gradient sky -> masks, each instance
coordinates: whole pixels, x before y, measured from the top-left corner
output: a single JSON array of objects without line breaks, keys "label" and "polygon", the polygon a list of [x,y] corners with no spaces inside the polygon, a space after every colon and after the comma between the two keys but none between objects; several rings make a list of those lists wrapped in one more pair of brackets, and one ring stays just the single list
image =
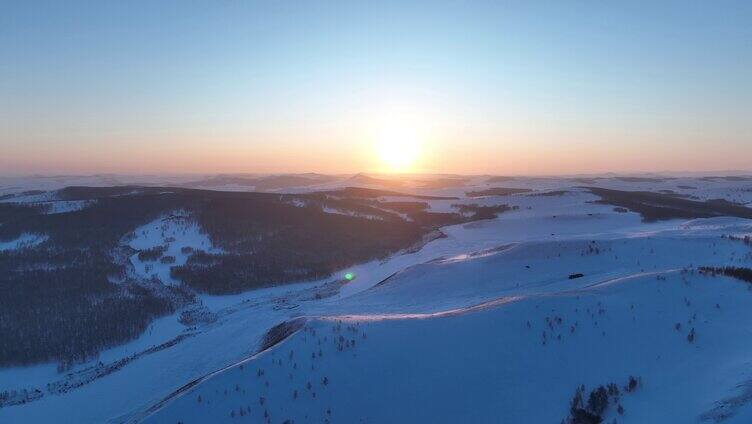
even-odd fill
[{"label": "gradient sky", "polygon": [[752,169],[752,1],[573,1],[449,1],[445,2],[303,1],[91,1],[4,1],[0,15],[0,174],[54,173],[311,172],[343,173],[382,170],[373,146],[374,133],[395,120],[421,134],[420,154],[411,171],[516,174]]}]

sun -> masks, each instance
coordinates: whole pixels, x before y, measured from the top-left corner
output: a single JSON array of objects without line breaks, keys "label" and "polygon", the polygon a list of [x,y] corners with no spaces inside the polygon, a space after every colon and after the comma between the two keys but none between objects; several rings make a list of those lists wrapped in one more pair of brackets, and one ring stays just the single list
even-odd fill
[{"label": "sun", "polygon": [[419,154],[420,138],[415,129],[404,126],[389,126],[380,130],[375,141],[375,146],[378,157],[383,166],[389,171],[394,172],[402,172],[410,170],[415,163]]}]

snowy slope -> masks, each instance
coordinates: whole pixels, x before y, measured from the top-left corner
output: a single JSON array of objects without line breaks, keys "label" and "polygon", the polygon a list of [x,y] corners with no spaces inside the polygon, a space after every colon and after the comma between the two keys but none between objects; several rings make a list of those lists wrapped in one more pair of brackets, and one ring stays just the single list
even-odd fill
[{"label": "snowy slope", "polygon": [[20,236],[14,239],[5,241],[0,241],[0,252],[10,250],[15,250],[27,248],[31,248],[43,242],[48,238],[44,235],[34,234],[21,234]]},{"label": "snowy slope", "polygon": [[[450,212],[454,203],[519,206],[495,219],[441,228],[446,237],[433,240],[420,249],[351,267],[328,279],[225,296],[200,296],[201,304],[218,318],[189,327],[178,323],[179,313],[157,320],[138,340],[104,351],[98,359],[107,366],[132,357],[116,371],[69,391],[44,397],[26,405],[0,408],[1,423],[60,422],[92,423],[151,422],[264,422],[263,411],[268,409],[272,422],[361,422],[458,421],[493,422],[560,422],[568,412],[568,405],[577,385],[624,384],[630,375],[642,376],[643,387],[621,399],[626,412],[619,422],[693,422],[718,402],[741,394],[749,376],[749,325],[752,295],[741,281],[681,273],[682,268],[704,265],[752,266],[750,247],[720,235],[752,233],[752,220],[721,218],[644,223],[636,213],[616,213],[611,206],[591,203],[598,198],[568,179],[524,179],[490,184],[476,176],[463,187],[429,190],[406,186],[405,192],[463,197],[458,200],[428,200],[432,211]],[[163,256],[175,256],[175,265],[184,262],[183,247],[212,251],[210,240],[188,218],[177,212],[141,227],[125,243],[137,251],[167,245]],[[749,182],[707,181],[693,178],[643,184],[603,178],[592,185],[633,190],[671,189],[700,192],[699,197],[745,196]],[[56,373],[54,364],[0,370],[0,391],[82,379],[96,371],[96,363],[76,365],[73,377]],[[307,329],[256,356],[267,329],[296,317],[308,317]],[[515,195],[465,199],[464,191],[494,186],[568,191],[558,196]],[[135,273],[147,280],[155,276],[166,284],[176,284],[169,278],[169,264],[140,260],[135,252],[130,258]],[[163,404],[169,395],[193,380],[210,375],[187,393]],[[356,341],[355,346],[337,350],[339,335]],[[743,401],[733,423],[751,417]],[[289,350],[298,364],[297,372],[290,371]],[[697,340],[690,344],[686,334],[694,326]],[[545,320],[563,319],[552,331]],[[343,284],[344,272],[354,273],[354,280]],[[698,189],[676,189],[685,183]]]},{"label": "snowy slope", "polygon": [[[752,292],[740,281],[671,272],[663,274],[621,279],[584,289],[550,295],[520,296],[500,305],[445,315],[405,316],[329,317],[310,320],[305,329],[264,353],[218,374],[182,394],[147,419],[148,423],[245,422],[297,422],[484,422],[558,422],[566,417],[573,392],[580,383],[590,388],[612,382],[622,385],[631,376],[638,376],[643,383],[633,394],[625,394],[620,401],[626,412],[617,418],[624,423],[692,422],[715,407],[716,402],[739,393],[736,386],[750,379],[749,357],[752,347],[749,329],[752,324]],[[746,422],[752,415],[752,408],[743,405],[727,422]],[[615,407],[607,412],[607,422],[616,415]],[[693,342],[687,340],[690,329],[696,330]]]},{"label": "snowy slope", "polygon": [[[157,277],[162,283],[173,284],[179,284],[170,274],[170,267],[184,265],[193,251],[200,250],[210,253],[220,253],[220,249],[213,246],[207,234],[203,232],[198,224],[184,211],[176,211],[172,213],[137,228],[128,242],[129,246],[136,250],[141,251],[160,247],[164,247],[164,251],[157,260],[140,260],[138,253],[133,254],[130,259],[136,274],[140,277],[147,279]],[[169,261],[164,260],[164,258],[174,258]]]},{"label": "snowy slope", "polygon": [[[708,230],[749,230],[748,224],[736,219],[697,220],[665,233],[639,233],[617,240],[528,243],[473,255],[445,258],[409,268],[377,286],[318,310],[323,314],[309,323],[308,330],[243,364],[212,377],[154,414],[148,422],[230,422],[251,410],[246,422],[264,422],[265,411],[278,423],[288,418],[297,422],[415,422],[493,422],[500,416],[507,422],[556,422],[566,417],[569,400],[579,383],[589,387],[614,382],[622,384],[631,375],[642,377],[646,388],[622,401],[629,422],[686,422],[706,412],[718,402],[735,395],[740,376],[748,375],[746,360],[729,366],[730,362],[750,354],[751,343],[742,342],[752,315],[748,311],[752,297],[744,283],[723,278],[713,279],[680,271],[697,260],[723,264],[750,263],[749,249],[740,243],[723,240]],[[586,273],[585,278],[570,280],[562,274],[568,265]],[[707,365],[683,376],[685,384],[674,384],[693,360]],[[355,347],[338,349],[340,333],[355,342]],[[289,351],[299,352],[300,365],[289,361]],[[529,398],[557,407],[539,409]],[[676,399],[691,399],[695,408],[686,408]],[[696,342],[687,342],[689,329],[696,328]],[[691,381],[705,390],[685,391]],[[522,276],[524,264],[532,264],[527,276]],[[265,371],[263,378],[253,378],[260,368]],[[355,325],[360,331],[341,330]],[[665,421],[669,417],[685,417],[674,421]],[[338,415],[327,413],[336,407]]]}]

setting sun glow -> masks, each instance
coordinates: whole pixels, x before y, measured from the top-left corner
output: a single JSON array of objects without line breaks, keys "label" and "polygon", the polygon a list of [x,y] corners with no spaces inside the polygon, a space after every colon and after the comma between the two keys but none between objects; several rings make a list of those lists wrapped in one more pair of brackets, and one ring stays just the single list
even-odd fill
[{"label": "setting sun glow", "polygon": [[419,152],[419,142],[418,137],[414,130],[403,128],[396,127],[384,129],[376,140],[376,149],[380,160],[383,165],[391,171],[404,171],[409,170],[416,160]]}]

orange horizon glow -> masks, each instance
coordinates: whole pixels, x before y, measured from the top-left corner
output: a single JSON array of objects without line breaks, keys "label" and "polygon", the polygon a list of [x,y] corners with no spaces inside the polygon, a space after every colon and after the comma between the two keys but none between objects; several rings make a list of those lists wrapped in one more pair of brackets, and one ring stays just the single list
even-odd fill
[{"label": "orange horizon glow", "polygon": [[328,111],[339,118],[333,121],[324,116],[303,120],[294,115],[281,122],[252,125],[240,117],[222,127],[207,125],[185,128],[176,127],[144,132],[129,130],[103,133],[99,127],[61,128],[58,136],[29,128],[3,144],[3,153],[0,157],[0,175],[107,173],[138,174],[295,173],[353,174],[359,172],[391,174],[418,173],[532,175],[555,175],[574,174],[748,170],[752,161],[752,150],[748,146],[748,134],[741,132],[697,130],[689,126],[681,131],[637,125],[628,130],[598,126],[585,118],[572,124],[515,119],[486,117],[476,108],[414,93],[409,90],[384,91],[362,98],[357,105],[341,111]]},{"label": "orange horizon glow", "polygon": [[79,174],[110,173],[133,174],[298,173],[351,174],[360,172],[389,174],[418,173],[531,175],[559,175],[568,174],[747,170],[752,162],[752,155],[744,133],[712,135],[690,129],[680,132],[641,128],[627,132],[582,124],[574,127],[547,125],[536,126],[517,120],[479,120],[472,110],[431,105],[427,100],[409,102],[403,97],[385,98],[364,99],[364,105],[341,113],[338,121],[319,120],[286,125],[252,127],[239,121],[225,128],[196,128],[167,130],[139,136],[127,132],[104,135],[96,128],[78,131],[75,136],[57,137],[28,132],[4,147],[0,162],[0,174]]},{"label": "orange horizon glow", "polygon": [[5,150],[0,162],[1,175],[31,174],[84,174],[107,173],[136,174],[289,173],[317,172],[327,174],[351,174],[362,172],[389,174],[410,173],[494,174],[513,175],[554,175],[617,172],[665,172],[749,170],[750,159],[745,156],[743,143],[717,146],[713,151],[693,150],[685,145],[657,143],[644,150],[632,150],[622,145],[578,141],[560,147],[544,141],[528,142],[492,142],[481,140],[462,142],[445,139],[433,140],[418,140],[407,130],[386,130],[381,140],[369,134],[363,135],[360,142],[309,140],[263,143],[210,139],[192,142],[163,140],[118,147],[114,146],[52,146],[42,149]]}]

